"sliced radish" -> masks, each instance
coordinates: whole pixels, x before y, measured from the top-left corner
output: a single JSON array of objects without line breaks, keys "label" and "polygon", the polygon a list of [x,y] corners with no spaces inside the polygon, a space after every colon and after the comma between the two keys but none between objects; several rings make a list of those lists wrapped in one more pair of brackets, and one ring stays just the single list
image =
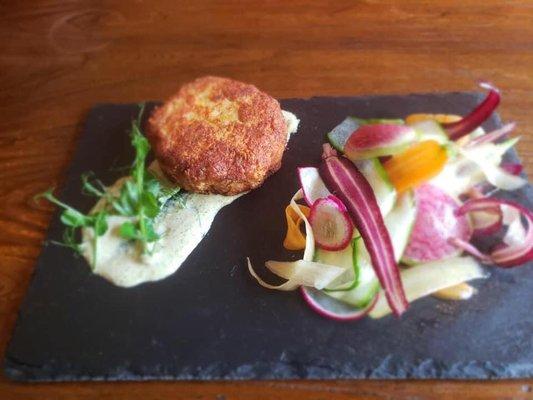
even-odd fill
[{"label": "sliced radish", "polygon": [[361,126],[351,134],[344,147],[344,151],[347,157],[353,161],[395,154],[404,150],[407,146],[415,141],[417,137],[416,132],[412,127],[406,125],[392,124],[370,124]]},{"label": "sliced radish", "polygon": [[311,308],[320,315],[324,317],[338,321],[354,321],[363,318],[370,312],[377,302],[378,296],[376,295],[372,301],[364,308],[355,308],[339,301],[329,296],[318,290],[307,287],[301,287],[301,292],[304,299]]},{"label": "sliced radish", "polygon": [[324,198],[320,198],[314,202],[310,210],[309,219],[317,246],[325,250],[331,251],[335,251],[343,249],[347,247],[353,235],[353,225],[349,216],[346,208],[340,199],[333,195],[330,195]]},{"label": "sliced radish", "polygon": [[415,264],[448,258],[459,255],[459,249],[448,241],[453,237],[468,241],[472,234],[471,226],[466,216],[457,216],[456,212],[460,206],[456,200],[437,187],[426,183],[415,190],[415,196],[417,207],[417,214],[413,230],[410,237],[408,245],[401,260],[409,264]]},{"label": "sliced radish", "polygon": [[317,199],[326,197],[331,194],[325,185],[320,176],[317,168],[311,167],[299,167],[298,170],[298,175],[303,193],[304,199],[309,206],[311,207]]}]

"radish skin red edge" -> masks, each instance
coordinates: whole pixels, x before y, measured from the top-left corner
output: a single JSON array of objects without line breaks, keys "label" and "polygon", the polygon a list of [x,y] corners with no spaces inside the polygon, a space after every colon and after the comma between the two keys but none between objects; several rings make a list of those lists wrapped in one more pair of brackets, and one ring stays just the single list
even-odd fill
[{"label": "radish skin red edge", "polygon": [[311,309],[322,316],[337,321],[355,321],[363,318],[373,309],[377,302],[379,294],[376,294],[373,300],[365,307],[354,311],[340,312],[329,309],[319,303],[313,296],[312,291],[317,289],[308,288],[302,285],[300,288],[302,296]]},{"label": "radish skin red edge", "polygon": [[346,156],[353,161],[372,158],[394,154],[400,152],[416,139],[416,131],[411,127],[406,125],[392,124],[370,124],[361,126],[351,134],[346,143],[344,149]]},{"label": "radish skin red edge", "polygon": [[340,199],[333,195],[328,195],[327,197],[317,199],[312,205],[308,219],[312,228],[317,246],[328,251],[337,251],[346,248],[352,240],[353,232],[353,225],[346,208]]},{"label": "radish skin red edge", "polygon": [[442,126],[447,132],[451,140],[456,140],[471,132],[482,124],[486,120],[487,120],[500,103],[501,96],[499,90],[488,82],[483,82],[479,85],[485,89],[489,90],[487,97],[467,116],[456,122],[442,124]]},{"label": "radish skin red edge", "polygon": [[373,267],[383,288],[389,305],[395,315],[399,316],[407,310],[408,304],[402,285],[398,266],[395,260],[392,243],[371,186],[354,164],[347,159],[338,157],[332,150],[330,144],[325,144],[322,163],[319,168],[319,172],[329,190],[342,200],[353,220],[355,226],[360,233],[370,256]]}]

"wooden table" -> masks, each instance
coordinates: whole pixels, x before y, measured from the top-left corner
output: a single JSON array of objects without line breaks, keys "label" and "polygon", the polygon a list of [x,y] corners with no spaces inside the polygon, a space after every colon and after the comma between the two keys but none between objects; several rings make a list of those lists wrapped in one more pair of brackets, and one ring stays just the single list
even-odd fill
[{"label": "wooden table", "polygon": [[[475,0],[427,2],[405,0],[396,2],[359,1],[303,2],[262,0],[250,2],[228,1],[49,1],[4,1],[0,6],[0,201],[0,349],[4,350],[14,324],[19,305],[24,295],[51,215],[51,208],[38,207],[31,202],[33,195],[62,181],[88,109],[96,102],[127,102],[167,98],[182,83],[200,75],[215,74],[252,82],[277,97],[474,90],[477,79],[488,79],[503,89],[504,99],[500,111],[505,120],[516,120],[523,138],[519,148],[528,172],[533,172],[533,135],[527,135],[533,128],[533,2]],[[318,399],[377,398],[384,399],[445,398],[532,398],[533,380],[477,383],[413,381],[407,382],[357,381],[327,382],[302,381],[218,383],[131,383],[15,384],[0,378],[0,399],[110,399],[129,398],[140,399],[185,398],[208,399]]]}]

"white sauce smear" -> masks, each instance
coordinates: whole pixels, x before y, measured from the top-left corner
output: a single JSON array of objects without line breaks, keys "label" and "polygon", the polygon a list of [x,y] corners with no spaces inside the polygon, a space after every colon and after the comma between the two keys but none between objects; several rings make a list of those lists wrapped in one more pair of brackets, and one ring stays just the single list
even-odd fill
[{"label": "white sauce smear", "polygon": [[[164,279],[176,271],[208,232],[215,217],[220,210],[245,193],[232,196],[228,196],[209,194],[183,193],[179,201],[172,199],[167,202],[156,219],[154,224],[155,230],[161,237],[154,245],[149,254],[142,254],[134,242],[127,241],[120,237],[119,230],[122,223],[131,219],[123,216],[109,216],[107,221],[109,227],[106,233],[97,240],[96,262],[93,262],[93,229],[86,229],[82,230],[83,250],[83,255],[93,267],[92,271],[120,287],[131,287],[146,282]],[[299,120],[291,113],[282,111],[287,124],[289,135],[297,131]],[[121,178],[108,190],[112,192],[119,191],[126,178]],[[94,210],[100,209],[105,204],[101,201],[95,205]],[[155,162],[150,168],[157,172],[159,166]]]}]

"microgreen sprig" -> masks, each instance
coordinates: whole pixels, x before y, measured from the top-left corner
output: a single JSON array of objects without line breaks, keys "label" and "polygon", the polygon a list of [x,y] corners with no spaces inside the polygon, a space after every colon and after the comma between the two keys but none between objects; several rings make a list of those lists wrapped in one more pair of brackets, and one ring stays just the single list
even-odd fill
[{"label": "microgreen sprig", "polygon": [[103,236],[108,229],[107,218],[107,212],[104,210],[98,211],[89,215],[84,214],[72,207],[62,202],[53,195],[53,191],[51,189],[37,196],[36,199],[40,198],[44,198],[50,202],[64,209],[60,216],[60,220],[66,228],[63,234],[63,242],[53,242],[73,249],[76,253],[81,253],[81,245],[76,238],[76,231],[81,228],[91,228],[93,231],[93,267],[96,263],[96,259],[97,241],[98,237]]},{"label": "microgreen sprig", "polygon": [[141,123],[145,105],[141,103],[139,113],[136,119],[132,121],[131,130],[131,143],[135,150],[135,158],[130,168],[130,176],[124,182],[117,193],[113,193],[99,180],[91,173],[82,174],[82,193],[104,200],[104,207],[89,214],[84,214],[57,199],[50,190],[38,196],[47,200],[63,209],[60,220],[65,226],[62,245],[81,253],[81,244],[77,240],[77,233],[80,228],[90,228],[94,231],[93,246],[93,265],[96,261],[97,240],[107,232],[108,228],[107,216],[114,215],[129,217],[127,221],[122,223],[119,230],[119,234],[123,239],[134,241],[139,244],[142,253],[150,252],[149,244],[157,241],[160,237],[154,229],[155,220],[166,200],[180,191],[179,187],[163,187],[157,178],[146,168],[146,161],[151,145],[141,131]]}]

